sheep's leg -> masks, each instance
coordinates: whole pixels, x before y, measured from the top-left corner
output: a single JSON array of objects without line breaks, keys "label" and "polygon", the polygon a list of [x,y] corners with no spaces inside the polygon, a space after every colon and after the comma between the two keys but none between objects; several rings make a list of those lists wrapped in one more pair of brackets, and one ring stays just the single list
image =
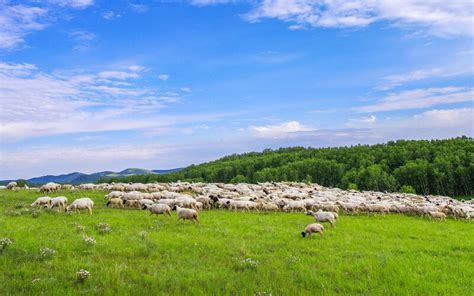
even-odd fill
[{"label": "sheep's leg", "polygon": [[321,240],[323,237],[323,232],[319,232]]}]

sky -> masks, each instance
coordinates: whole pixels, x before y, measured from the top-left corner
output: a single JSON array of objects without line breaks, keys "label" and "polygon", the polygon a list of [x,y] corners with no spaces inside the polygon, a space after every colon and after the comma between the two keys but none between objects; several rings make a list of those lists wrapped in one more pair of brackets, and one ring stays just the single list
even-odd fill
[{"label": "sky", "polygon": [[474,1],[367,0],[257,0],[251,1],[205,0],[176,1],[35,0],[16,1],[0,0],[0,179],[28,178],[41,175],[76,172],[119,171],[129,167],[164,169],[180,167],[212,160],[229,154],[292,146],[319,147],[379,143],[400,139],[441,139],[464,135],[473,136],[474,62]]}]

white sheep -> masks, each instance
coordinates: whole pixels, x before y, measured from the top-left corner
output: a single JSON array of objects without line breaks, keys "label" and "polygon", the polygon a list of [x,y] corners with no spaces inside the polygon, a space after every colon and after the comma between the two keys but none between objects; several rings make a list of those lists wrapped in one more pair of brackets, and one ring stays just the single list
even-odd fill
[{"label": "white sheep", "polygon": [[124,196],[124,192],[118,191],[113,191],[111,192],[106,195],[105,196],[106,199],[118,198],[122,198]]},{"label": "white sheep", "polygon": [[442,220],[440,221],[446,220],[446,214],[442,212],[436,211],[430,211],[429,214],[430,219],[432,218]]},{"label": "white sheep", "polygon": [[80,198],[75,200],[66,208],[66,212],[69,212],[70,210],[74,210],[77,212],[82,209],[87,209],[89,212],[89,214],[92,214],[92,208],[94,204],[92,200],[90,198],[84,197],[85,198]]},{"label": "white sheep", "polygon": [[157,215],[162,214],[163,214],[166,218],[168,214],[171,218],[171,209],[168,205],[164,204],[144,204],[142,208],[143,210],[147,209],[150,211],[150,215],[155,214]]},{"label": "white sheep", "polygon": [[139,207],[143,207],[145,205],[150,205],[154,204],[153,200],[147,199],[140,199],[142,200],[138,200],[138,205]]},{"label": "white sheep", "polygon": [[332,228],[333,227],[334,228],[335,227],[336,219],[337,219],[335,213],[331,212],[327,212],[320,210],[319,210],[316,212],[308,211],[307,214],[313,216],[317,222],[329,222]]},{"label": "white sheep", "polygon": [[106,206],[112,205],[113,208],[122,208],[124,207],[123,200],[119,198],[113,197],[115,198],[109,198],[111,199],[107,202]]},{"label": "white sheep", "polygon": [[61,189],[61,185],[53,182],[50,182],[46,184],[41,186],[40,188],[40,192],[50,192],[59,191]]},{"label": "white sheep", "polygon": [[321,238],[323,238],[323,236],[324,226],[318,223],[314,223],[307,225],[304,230],[301,234],[303,238],[307,236],[310,237],[312,233],[319,233]]},{"label": "white sheep", "polygon": [[13,182],[9,182],[6,186],[6,189],[12,190],[16,189],[17,185],[18,186],[17,182],[11,181]]},{"label": "white sheep", "polygon": [[50,202],[49,208],[59,207],[59,209],[65,209],[67,205],[68,201],[68,199],[67,198],[63,196],[58,196],[60,197],[55,197],[51,199],[51,204]]},{"label": "white sheep", "polygon": [[172,208],[176,210],[178,216],[178,220],[191,220],[191,221],[199,223],[199,221],[198,212],[195,210],[194,209],[182,208],[177,205],[176,205]]},{"label": "white sheep", "polygon": [[32,207],[39,206],[43,206],[50,207],[51,203],[52,202],[50,197],[46,196],[42,197],[40,197],[35,200],[30,206]]}]

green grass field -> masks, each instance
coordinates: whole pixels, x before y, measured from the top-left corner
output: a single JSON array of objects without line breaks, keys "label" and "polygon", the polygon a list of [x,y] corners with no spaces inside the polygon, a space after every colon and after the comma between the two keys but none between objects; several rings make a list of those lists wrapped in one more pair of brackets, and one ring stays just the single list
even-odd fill
[{"label": "green grass field", "polygon": [[[149,215],[148,211],[105,209],[104,192],[61,192],[53,196],[64,195],[71,201],[78,197],[89,196],[97,203],[92,216],[85,213],[69,215],[45,211],[35,218],[32,213],[20,208],[20,204],[28,205],[41,194],[25,191],[14,192],[2,190],[0,194],[0,238],[9,237],[15,242],[0,254],[0,295],[21,294],[69,295],[82,293],[106,295],[128,294],[143,295],[176,294],[217,295],[249,295],[269,293],[276,295],[362,294],[371,295],[474,295],[474,224],[450,219],[443,223],[422,218],[396,215],[378,216],[351,216],[341,215],[337,227],[332,230],[327,224],[324,238],[303,239],[300,233],[307,224],[313,222],[312,218],[303,214],[271,213],[238,213],[216,210],[201,212],[199,225],[188,222],[178,222],[174,212],[172,220]],[[112,231],[101,235],[94,226],[101,222],[110,224]],[[45,258],[40,257],[40,249],[45,247],[57,250],[56,256]],[[81,269],[89,270],[90,278],[83,282],[77,281],[76,272]],[[88,247],[81,239],[84,234],[95,237],[97,244]],[[83,226],[85,231],[78,230],[78,225]]]}]

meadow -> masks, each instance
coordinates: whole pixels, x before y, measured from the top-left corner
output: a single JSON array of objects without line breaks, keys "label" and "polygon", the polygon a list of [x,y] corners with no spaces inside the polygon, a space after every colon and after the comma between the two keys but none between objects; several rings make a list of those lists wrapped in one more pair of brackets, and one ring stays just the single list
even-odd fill
[{"label": "meadow", "polygon": [[[174,212],[171,220],[149,215],[148,211],[133,209],[110,209],[105,207],[104,192],[59,192],[49,196],[66,195],[70,202],[78,197],[87,196],[96,202],[93,214],[67,214],[46,210],[32,211],[28,205],[42,194],[24,190],[14,191],[0,190],[0,239],[7,237],[13,240],[12,244],[0,252],[0,295],[23,294],[70,295],[81,293],[107,295],[125,294],[226,295],[325,295],[341,294],[386,295],[474,295],[474,223],[449,219],[445,222],[433,221],[426,218],[397,215],[340,215],[337,227],[332,230],[327,224],[324,238],[303,239],[300,233],[307,224],[314,221],[312,217],[299,213],[238,213],[219,210],[203,211],[200,215],[200,224],[178,221]],[[76,274],[81,268],[90,272],[89,279],[79,281]],[[107,223],[112,231],[104,233],[95,226],[100,223]],[[93,237],[97,243],[88,245],[83,240],[84,235]],[[40,254],[42,247],[56,250],[55,254]]]}]

